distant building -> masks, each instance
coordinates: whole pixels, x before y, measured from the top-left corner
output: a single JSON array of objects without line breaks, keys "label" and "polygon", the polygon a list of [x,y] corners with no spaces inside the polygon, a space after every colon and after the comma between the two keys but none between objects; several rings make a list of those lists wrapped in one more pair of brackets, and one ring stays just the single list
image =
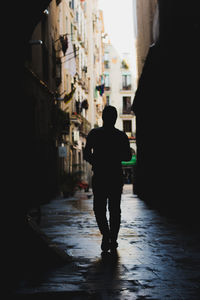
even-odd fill
[{"label": "distant building", "polygon": [[115,106],[118,112],[118,118],[116,123],[116,127],[121,130],[125,132],[129,138],[132,150],[136,151],[135,135],[136,129],[135,121],[135,117],[131,109],[131,105],[135,94],[134,79],[129,67],[128,54],[123,58],[121,58],[116,50],[111,43],[104,43],[104,72],[105,92],[106,104]]}]

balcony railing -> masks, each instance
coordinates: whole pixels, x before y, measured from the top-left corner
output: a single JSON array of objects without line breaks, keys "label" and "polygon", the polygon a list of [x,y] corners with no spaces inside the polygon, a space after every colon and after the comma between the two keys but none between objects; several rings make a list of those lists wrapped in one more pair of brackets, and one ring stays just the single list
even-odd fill
[{"label": "balcony railing", "polygon": [[78,126],[81,125],[82,121],[81,117],[77,112],[73,112],[70,118],[70,121],[74,123]]},{"label": "balcony railing", "polygon": [[105,69],[109,69],[110,67],[110,62],[108,61],[104,61],[104,63]]},{"label": "balcony railing", "polygon": [[129,115],[134,113],[131,111],[131,108],[129,109],[124,108],[122,111],[122,114],[129,114]]},{"label": "balcony railing", "polygon": [[134,116],[134,112],[132,110],[131,112],[131,107],[129,108],[124,108],[126,107],[120,109],[120,116],[123,117],[123,115],[129,115]]},{"label": "balcony railing", "polygon": [[111,87],[109,86],[105,86],[104,89],[106,91],[110,91],[111,89]]},{"label": "balcony railing", "polygon": [[91,129],[91,125],[89,121],[79,113],[75,112],[73,112],[70,119],[72,121],[70,122],[74,122],[77,125],[79,126],[79,130],[81,135],[85,137],[86,137]]},{"label": "balcony railing", "polygon": [[80,132],[82,136],[86,137],[91,129],[91,125],[87,119],[86,119],[82,116],[81,115],[82,121],[82,123],[80,127]]},{"label": "balcony railing", "polygon": [[128,91],[131,90],[132,90],[132,85],[131,84],[129,85],[124,85],[122,86],[122,90],[127,90],[125,91],[129,90]]}]

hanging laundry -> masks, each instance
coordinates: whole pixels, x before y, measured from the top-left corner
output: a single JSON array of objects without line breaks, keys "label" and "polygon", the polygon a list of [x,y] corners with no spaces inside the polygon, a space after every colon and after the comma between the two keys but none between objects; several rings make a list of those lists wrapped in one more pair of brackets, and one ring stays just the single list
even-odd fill
[{"label": "hanging laundry", "polygon": [[77,114],[80,114],[82,110],[81,104],[80,100],[79,100],[75,102],[76,110]]},{"label": "hanging laundry", "polygon": [[82,108],[87,110],[89,108],[89,104],[86,98],[84,101],[83,99],[81,106],[82,104]]},{"label": "hanging laundry", "polygon": [[100,96],[102,96],[104,92],[104,84],[97,86],[96,87],[97,91],[99,91]]},{"label": "hanging laundry", "polygon": [[97,99],[98,97],[98,92],[96,86],[94,89],[94,99]]},{"label": "hanging laundry", "polygon": [[61,37],[60,35],[60,40],[63,53],[65,55],[68,48],[68,39],[67,35],[62,35]]},{"label": "hanging laundry", "polygon": [[104,84],[104,75],[99,76],[101,77],[101,84]]},{"label": "hanging laundry", "polygon": [[75,86],[70,93],[66,95],[65,95],[64,99],[64,103],[66,104],[72,100],[74,93],[76,89]]}]

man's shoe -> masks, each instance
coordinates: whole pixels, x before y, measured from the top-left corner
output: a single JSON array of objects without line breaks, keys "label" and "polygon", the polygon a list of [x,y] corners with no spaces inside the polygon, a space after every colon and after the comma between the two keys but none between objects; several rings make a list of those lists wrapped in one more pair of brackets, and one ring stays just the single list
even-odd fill
[{"label": "man's shoe", "polygon": [[109,238],[107,238],[103,237],[102,241],[101,246],[102,251],[106,252],[110,250],[110,242]]},{"label": "man's shoe", "polygon": [[118,243],[115,241],[111,241],[110,248],[110,249],[112,252],[116,251],[116,250],[118,247]]}]

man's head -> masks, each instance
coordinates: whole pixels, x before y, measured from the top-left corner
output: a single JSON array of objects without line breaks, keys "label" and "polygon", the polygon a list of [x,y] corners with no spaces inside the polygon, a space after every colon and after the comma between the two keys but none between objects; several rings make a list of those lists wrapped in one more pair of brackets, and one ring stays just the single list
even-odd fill
[{"label": "man's head", "polygon": [[108,105],[107,107],[106,105],[103,111],[102,116],[104,126],[114,126],[116,122],[117,118],[117,111],[115,107],[113,106]]}]

